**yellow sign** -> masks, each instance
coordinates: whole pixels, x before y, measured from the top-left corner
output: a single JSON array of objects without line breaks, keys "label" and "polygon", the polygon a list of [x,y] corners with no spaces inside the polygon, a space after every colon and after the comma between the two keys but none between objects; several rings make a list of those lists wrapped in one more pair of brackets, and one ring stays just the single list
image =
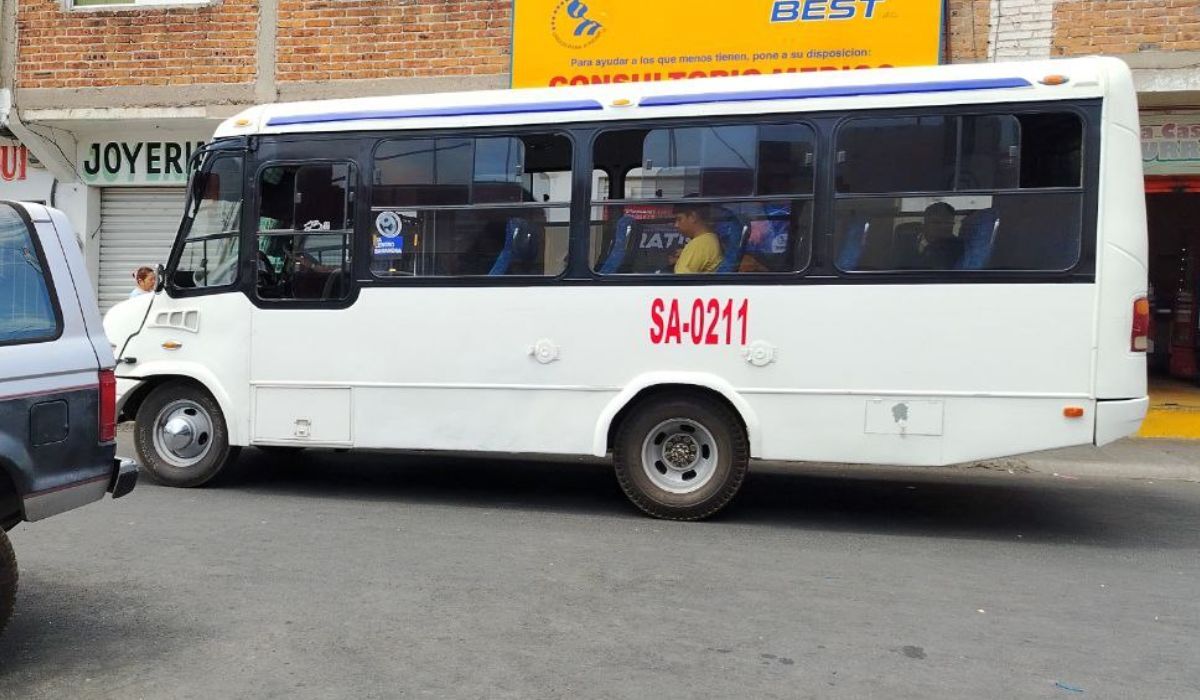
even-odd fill
[{"label": "yellow sign", "polygon": [[513,87],[535,87],[596,84],[930,64],[939,63],[943,0],[651,0],[514,0]]}]

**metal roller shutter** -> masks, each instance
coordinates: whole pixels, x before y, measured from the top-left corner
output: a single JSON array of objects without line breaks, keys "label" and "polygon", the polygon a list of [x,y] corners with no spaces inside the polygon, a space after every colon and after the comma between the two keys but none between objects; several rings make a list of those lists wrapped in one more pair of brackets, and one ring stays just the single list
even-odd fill
[{"label": "metal roller shutter", "polygon": [[101,209],[98,292],[101,312],[106,312],[110,307],[127,298],[134,285],[133,272],[142,265],[153,266],[166,263],[183,212],[185,201],[185,188],[104,188],[101,193]]}]

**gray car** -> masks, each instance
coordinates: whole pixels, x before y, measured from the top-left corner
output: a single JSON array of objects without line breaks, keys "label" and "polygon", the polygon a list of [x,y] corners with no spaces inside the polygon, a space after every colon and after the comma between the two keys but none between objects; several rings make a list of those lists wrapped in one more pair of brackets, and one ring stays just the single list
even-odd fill
[{"label": "gray car", "polygon": [[119,498],[133,489],[137,479],[137,464],[115,458],[115,386],[113,354],[105,336],[80,247],[63,213],[35,204],[0,202],[0,631],[12,614],[17,588],[16,559],[6,532],[22,521],[37,521],[103,498],[105,492]]}]

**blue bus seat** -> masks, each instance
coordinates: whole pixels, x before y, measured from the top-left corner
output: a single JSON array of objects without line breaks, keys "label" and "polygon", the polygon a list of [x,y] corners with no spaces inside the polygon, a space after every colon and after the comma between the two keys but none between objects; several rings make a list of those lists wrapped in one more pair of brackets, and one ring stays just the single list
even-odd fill
[{"label": "blue bus seat", "polygon": [[506,222],[504,246],[488,274],[490,276],[502,276],[507,274],[515,262],[528,262],[534,259],[539,252],[534,227],[527,219],[512,217]]},{"label": "blue bus seat", "polygon": [[836,261],[837,269],[844,271],[853,271],[857,270],[866,245],[870,224],[866,219],[855,219],[850,225],[842,239],[840,249]]},{"label": "blue bus seat", "polygon": [[608,254],[603,262],[599,267],[598,272],[602,274],[615,274],[621,271],[623,265],[637,239],[636,232],[639,226],[638,221],[632,217],[627,215],[619,218],[616,223],[614,230],[614,236]]},{"label": "blue bus seat", "polygon": [[720,240],[723,256],[716,272],[721,273],[737,272],[750,233],[750,225],[732,212],[724,212],[723,216],[715,220],[713,228]]},{"label": "blue bus seat", "polygon": [[987,268],[995,245],[1000,220],[997,212],[993,207],[974,212],[965,218],[960,228],[960,239],[963,244],[963,254],[953,269],[960,270],[981,270]]}]

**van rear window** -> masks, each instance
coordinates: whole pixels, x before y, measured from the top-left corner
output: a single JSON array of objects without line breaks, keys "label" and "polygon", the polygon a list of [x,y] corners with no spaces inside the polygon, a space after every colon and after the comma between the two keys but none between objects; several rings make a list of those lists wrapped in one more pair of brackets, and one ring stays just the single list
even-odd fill
[{"label": "van rear window", "polygon": [[44,268],[44,259],[36,248],[29,223],[10,205],[0,203],[0,344],[26,343],[52,339],[58,335],[58,319],[50,296],[47,272]]}]

